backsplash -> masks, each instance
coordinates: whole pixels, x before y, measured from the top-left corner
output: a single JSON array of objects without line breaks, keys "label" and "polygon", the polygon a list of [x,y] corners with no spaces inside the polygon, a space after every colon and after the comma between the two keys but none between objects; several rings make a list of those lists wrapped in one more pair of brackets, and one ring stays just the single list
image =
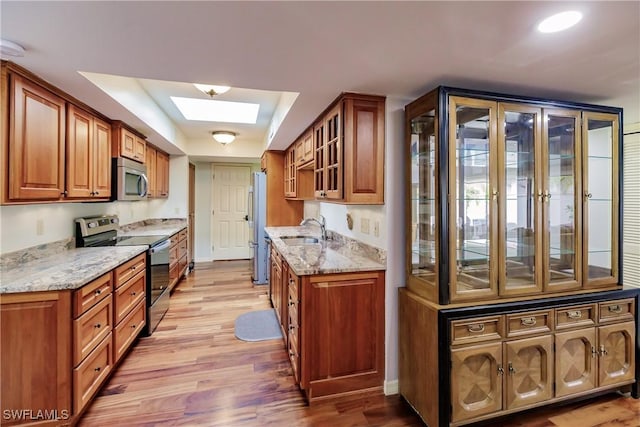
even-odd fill
[{"label": "backsplash", "polygon": [[369,245],[361,241],[345,236],[333,231],[328,230],[327,233],[329,239],[338,242],[343,245],[347,252],[354,252],[371,259],[381,264],[386,265],[386,259],[387,257],[386,250]]}]

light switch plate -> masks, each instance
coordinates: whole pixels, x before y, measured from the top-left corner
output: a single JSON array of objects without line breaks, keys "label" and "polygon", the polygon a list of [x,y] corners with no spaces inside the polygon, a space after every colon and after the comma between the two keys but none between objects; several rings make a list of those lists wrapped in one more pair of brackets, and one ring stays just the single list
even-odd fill
[{"label": "light switch plate", "polygon": [[370,222],[368,218],[361,218],[360,225],[361,223],[361,229],[360,231],[364,234],[369,234],[370,232]]}]

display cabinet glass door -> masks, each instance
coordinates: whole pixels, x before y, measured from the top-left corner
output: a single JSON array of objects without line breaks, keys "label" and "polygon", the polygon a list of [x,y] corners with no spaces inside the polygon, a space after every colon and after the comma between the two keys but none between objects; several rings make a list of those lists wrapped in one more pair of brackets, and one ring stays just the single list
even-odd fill
[{"label": "display cabinet glass door", "polygon": [[543,245],[545,268],[545,291],[560,291],[581,288],[581,232],[581,202],[580,163],[580,112],[571,110],[544,110],[543,122],[543,191],[540,195],[543,203],[543,213],[544,241]]},{"label": "display cabinet glass door", "polygon": [[499,234],[499,281],[500,295],[530,294],[542,291],[542,235],[541,231],[542,219],[541,204],[537,195],[541,190],[541,108],[499,103],[498,132]]},{"label": "display cabinet glass door", "polygon": [[451,301],[497,296],[497,219],[498,207],[497,168],[497,152],[495,148],[497,139],[497,102],[492,102],[451,96],[449,100],[449,185],[450,237],[449,257],[450,261],[450,291]]},{"label": "display cabinet glass door", "polygon": [[410,120],[409,128],[410,136],[410,219],[411,229],[410,250],[411,255],[409,276],[414,278],[422,289],[419,293],[426,293],[429,297],[435,298],[438,280],[438,231],[437,218],[438,206],[436,194],[437,184],[437,161],[438,157],[436,115],[434,108]]},{"label": "display cabinet glass door", "polygon": [[598,113],[584,113],[583,122],[583,230],[583,280],[586,286],[597,286],[615,284],[618,280],[618,196],[618,140],[619,124],[617,115]]}]

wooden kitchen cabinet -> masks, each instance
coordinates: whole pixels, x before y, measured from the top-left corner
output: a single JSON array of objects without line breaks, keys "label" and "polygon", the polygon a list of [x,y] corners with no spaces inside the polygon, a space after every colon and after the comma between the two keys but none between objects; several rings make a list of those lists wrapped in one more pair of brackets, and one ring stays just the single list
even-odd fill
[{"label": "wooden kitchen cabinet", "polygon": [[303,167],[310,162],[313,162],[314,158],[315,151],[314,146],[314,135],[313,128],[310,128],[306,131],[300,136],[298,140],[295,144],[296,162],[298,168]]},{"label": "wooden kitchen cabinet", "polygon": [[313,140],[315,160],[314,171],[314,192],[316,199],[337,200],[343,203],[360,204],[384,204],[384,183],[385,97],[348,93],[344,93],[326,110],[313,127]]},{"label": "wooden kitchen cabinet", "polygon": [[3,174],[3,183],[4,202],[30,201],[55,201],[64,196],[65,186],[65,147],[66,103],[64,99],[34,82],[16,73],[9,73],[3,62],[2,73],[2,81],[5,97],[2,101],[8,115],[2,118],[3,128],[3,139],[7,138],[3,143],[3,158],[7,159],[8,169]]},{"label": "wooden kitchen cabinet", "polygon": [[290,200],[285,198],[284,191],[284,152],[265,151],[261,160],[262,169],[266,176],[266,227],[276,226],[299,225],[303,218],[304,204],[302,200]]},{"label": "wooden kitchen cabinet", "polygon": [[286,340],[288,353],[292,368],[295,383],[300,383],[300,373],[301,369],[300,364],[300,312],[300,278],[289,268],[288,273],[287,287],[286,287],[288,296],[287,301],[287,338]]},{"label": "wooden kitchen cabinet", "polygon": [[296,177],[297,179],[296,171],[297,173],[296,160],[296,154],[294,144],[285,151],[284,160],[284,194],[286,198],[294,198],[297,196]]},{"label": "wooden kitchen cabinet", "polygon": [[[71,315],[72,311],[70,291],[57,291],[55,292],[39,292],[2,295],[0,307],[0,347],[1,407],[2,413],[12,410],[35,409],[56,410],[61,422],[70,419],[72,412],[72,342]],[[11,425],[20,424],[19,420],[3,420],[3,425]]]},{"label": "wooden kitchen cabinet", "polygon": [[156,160],[156,170],[155,168],[156,175],[156,198],[169,198],[169,155],[157,149]]},{"label": "wooden kitchen cabinet", "polygon": [[145,137],[122,122],[120,121],[114,121],[112,125],[113,129],[113,136],[112,157],[125,157],[137,161],[144,164],[146,160],[146,142]]},{"label": "wooden kitchen cabinet", "polygon": [[187,257],[188,253],[187,230],[186,228],[171,236],[171,244],[169,252],[169,288],[171,292],[180,280],[186,273],[188,265]]},{"label": "wooden kitchen cabinet", "polygon": [[157,178],[157,150],[152,145],[147,145],[146,158],[147,173],[147,177],[149,182],[147,195],[149,198],[153,198],[157,197],[158,193]]},{"label": "wooden kitchen cabinet", "polygon": [[67,156],[66,171],[66,198],[99,199],[109,199],[111,195],[111,126],[95,116],[68,103],[67,114],[67,126],[66,149]]}]

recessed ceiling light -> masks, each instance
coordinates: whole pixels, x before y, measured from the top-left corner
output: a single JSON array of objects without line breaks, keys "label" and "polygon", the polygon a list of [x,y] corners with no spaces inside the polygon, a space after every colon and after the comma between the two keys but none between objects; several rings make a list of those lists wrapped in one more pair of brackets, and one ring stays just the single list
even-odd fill
[{"label": "recessed ceiling light", "polygon": [[187,120],[235,123],[240,123],[255,124],[257,120],[260,104],[223,101],[204,99],[200,99],[177,97],[171,97],[171,99],[176,106]]},{"label": "recessed ceiling light", "polygon": [[543,33],[552,33],[562,31],[576,25],[582,18],[582,13],[578,11],[566,11],[550,16],[539,23],[537,29]]}]

